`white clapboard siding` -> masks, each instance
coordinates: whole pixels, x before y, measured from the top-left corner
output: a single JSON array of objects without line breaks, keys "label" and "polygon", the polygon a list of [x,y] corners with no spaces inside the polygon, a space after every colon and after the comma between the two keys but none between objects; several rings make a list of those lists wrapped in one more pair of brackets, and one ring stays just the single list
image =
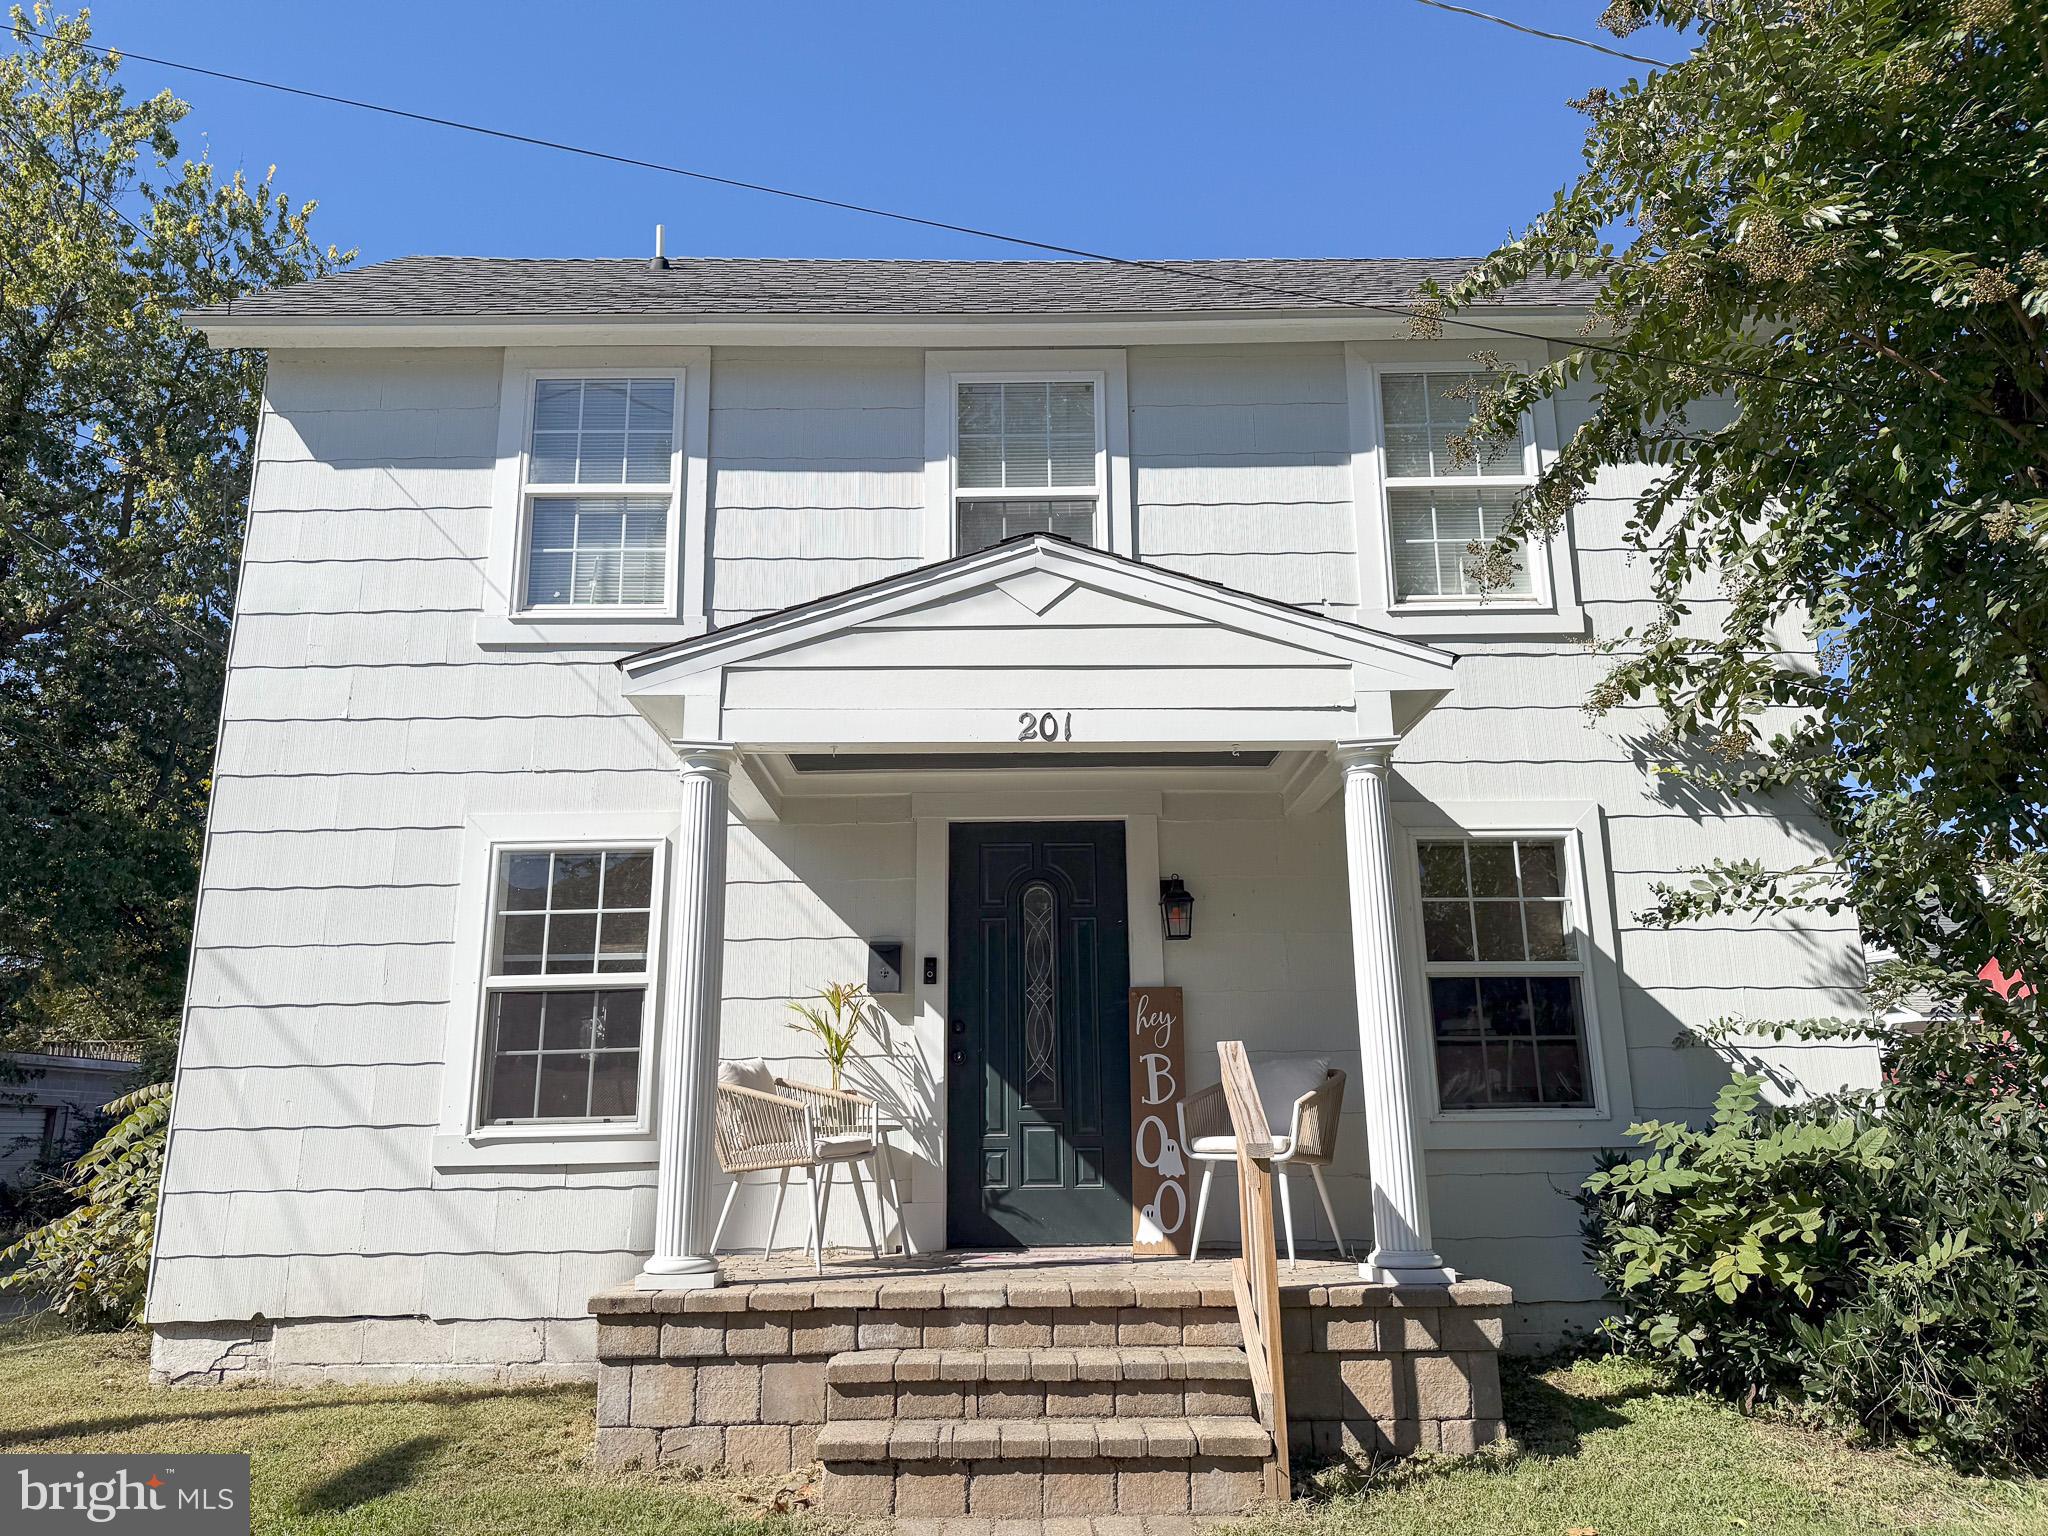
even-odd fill
[{"label": "white clapboard siding", "polygon": [[909,568],[920,560],[923,496],[923,354],[915,350],[862,349],[844,357],[834,349],[770,353],[757,349],[721,354],[713,373],[711,422],[712,490],[711,606],[719,623],[804,602]]},{"label": "white clapboard siding", "polygon": [[330,411],[408,412],[425,409],[494,409],[497,403],[500,355],[492,349],[342,349],[274,354],[265,382],[266,399],[272,411],[287,414]]},{"label": "white clapboard siding", "polygon": [[[505,603],[485,586],[502,356],[492,350],[283,351],[272,357],[202,889],[151,1315],[157,1321],[376,1316],[527,1320],[589,1356],[588,1296],[631,1277],[653,1238],[650,1168],[435,1168],[453,977],[465,830],[476,815],[673,809],[673,756],[627,704],[610,654],[480,648],[476,621]],[[1847,915],[1666,932],[1637,922],[1655,887],[1716,856],[1788,865],[1825,855],[1825,829],[1797,803],[1727,805],[1649,771],[1674,751],[1640,708],[1589,722],[1577,705],[1614,663],[1579,640],[1460,640],[1455,692],[1397,753],[1395,794],[1406,801],[1600,803],[1605,809],[1625,1015],[1602,1032],[1627,1063],[1639,1113],[1699,1117],[1735,1071],[1763,1070],[1775,1093],[1875,1081],[1870,1051],[1789,1041],[1677,1050],[1674,1038],[1718,1018],[1802,1019],[1853,1008],[1861,947]],[[997,591],[895,615],[841,638],[733,668],[725,701],[734,734],[796,732],[821,701],[858,696],[954,730],[947,699],[979,712],[1070,707],[1083,737],[1099,711],[1167,733],[1190,704],[1301,718],[1350,701],[1348,673],[1284,645],[1222,634],[1179,613],[1077,588],[1035,622]],[[711,606],[721,624],[872,581],[921,560],[925,501],[924,356],[911,348],[718,348],[712,373],[708,510]],[[1129,348],[1132,516],[1141,556],[1226,585],[1342,614],[1359,598],[1342,347],[1320,344]],[[1216,1041],[1242,1037],[1258,1059],[1320,1057],[1359,1075],[1340,804],[1292,817],[1268,791],[1163,795],[1159,859],[1199,893],[1198,942],[1166,947],[1167,979],[1187,989],[1190,1075],[1213,1082]],[[787,804],[783,821],[730,828],[723,1047],[818,1079],[814,1048],[787,1028],[789,997],[865,971],[869,940],[898,937],[921,953],[910,797]],[[1453,1264],[1516,1286],[1518,1329],[1584,1313],[1599,1289],[1579,1259],[1570,1193],[1590,1165],[1586,1146],[1431,1149],[1428,1163],[1438,1237]],[[1625,549],[1634,500],[1657,471],[1610,471],[1573,518],[1580,573],[1596,638],[1648,622],[1647,568]],[[915,1047],[905,994],[856,1079],[906,1105],[943,1091]],[[1362,1113],[1356,1092],[1340,1121],[1332,1190],[1351,1238],[1371,1232]],[[942,1202],[941,1148],[927,1126],[909,1182],[923,1220]],[[1706,580],[1693,623],[1706,633],[1726,601]],[[766,1205],[747,1198],[734,1230],[758,1241]],[[923,671],[940,634],[945,666]]]},{"label": "white clapboard siding", "polygon": [[257,1126],[282,1129],[426,1126],[435,1120],[440,1072],[437,1065],[379,1065],[367,1067],[300,1066],[277,1068],[187,1070],[180,1074],[178,1122],[180,1129],[244,1129]]},{"label": "white clapboard siding", "polygon": [[464,666],[452,664],[335,669],[239,668],[230,712],[235,719],[275,721],[370,720],[457,720],[520,717],[626,716],[615,667],[562,665],[558,662],[519,656],[500,662]]},{"label": "white clapboard siding", "polygon": [[526,718],[237,721],[222,737],[218,767],[222,774],[403,770],[423,772],[517,770],[547,765],[561,769],[663,766],[666,748],[652,727],[639,717],[588,711],[551,721]]},{"label": "white clapboard siding", "polygon": [[487,506],[422,508],[411,505],[390,509],[311,510],[257,509],[249,521],[244,555],[250,564],[292,560],[322,560],[483,559],[487,549],[489,513]]},{"label": "white clapboard siding", "polygon": [[430,407],[408,410],[265,411],[262,425],[265,457],[280,462],[305,461],[324,464],[366,460],[424,464],[475,464],[495,458],[497,409],[492,407]]},{"label": "white clapboard siding", "polygon": [[269,456],[266,445],[265,457],[255,466],[251,497],[253,514],[330,512],[344,515],[398,513],[418,514],[431,522],[441,520],[442,514],[490,507],[494,464],[401,464],[374,461],[349,464],[278,460]]},{"label": "white clapboard siding", "polygon": [[713,401],[718,409],[784,411],[923,409],[923,352],[906,348],[721,348],[717,352]]},{"label": "white clapboard siding", "polygon": [[1241,506],[1144,504],[1138,511],[1138,544],[1147,560],[1176,555],[1348,554],[1355,544],[1355,519],[1349,500],[1332,503],[1265,503]]},{"label": "white clapboard siding", "polygon": [[1127,354],[1134,408],[1284,406],[1307,404],[1343,406],[1348,399],[1343,348],[1334,342],[1299,345],[1138,347]]},{"label": "white clapboard siding", "polygon": [[441,1003],[379,1003],[329,1004],[290,1010],[265,1010],[194,1005],[189,1011],[183,1063],[189,1068],[370,1066],[388,1064],[439,1065],[443,1054],[445,1013]]},{"label": "white clapboard siding", "polygon": [[800,556],[769,558],[737,558],[721,555],[715,560],[717,601],[721,614],[729,610],[774,611],[909,571],[923,562],[916,554],[906,551],[893,557],[852,559]]},{"label": "white clapboard siding", "polygon": [[1194,455],[1148,458],[1133,454],[1137,505],[1141,508],[1155,505],[1236,507],[1263,504],[1350,504],[1352,496],[1349,458],[1333,453],[1307,461],[1284,455],[1246,456],[1236,459]]},{"label": "white clapboard siding", "polygon": [[446,611],[471,613],[482,608],[486,581],[481,560],[462,555],[421,559],[269,561],[244,565],[237,608],[243,614],[284,614]]},{"label": "white clapboard siding", "polygon": [[1360,599],[1356,563],[1347,551],[1338,555],[1288,552],[1255,554],[1220,552],[1203,554],[1161,553],[1148,557],[1159,566],[1240,591],[1314,610],[1356,607]]},{"label": "white clapboard siding", "polygon": [[331,887],[255,891],[222,888],[207,891],[197,920],[195,942],[200,948],[293,945],[364,945],[451,940],[456,926],[456,899],[451,886],[436,885],[374,889]]},{"label": "white clapboard siding", "polygon": [[712,449],[721,459],[738,462],[791,458],[806,460],[908,459],[922,454],[923,412],[921,401],[917,406],[869,408],[860,407],[726,408],[715,403],[711,415]]},{"label": "white clapboard siding", "polygon": [[919,552],[922,535],[922,508],[887,507],[751,507],[720,504],[712,525],[713,550],[723,560],[794,558],[892,560]]},{"label": "white clapboard siding", "polygon": [[213,826],[216,833],[459,829],[469,813],[662,809],[675,803],[674,778],[665,768],[621,770],[603,768],[584,771],[547,771],[317,774],[296,773],[261,776],[222,775],[214,794]]}]

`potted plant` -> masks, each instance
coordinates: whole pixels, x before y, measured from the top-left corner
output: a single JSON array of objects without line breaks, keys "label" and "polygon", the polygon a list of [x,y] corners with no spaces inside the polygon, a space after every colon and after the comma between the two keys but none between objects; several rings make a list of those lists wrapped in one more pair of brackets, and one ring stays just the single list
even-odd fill
[{"label": "potted plant", "polygon": [[786,1006],[803,1020],[787,1025],[794,1031],[815,1036],[831,1073],[831,1085],[834,1090],[842,1090],[842,1074],[864,1025],[872,1023],[879,1034],[880,1025],[874,1004],[861,982],[834,982],[821,987],[811,1000],[793,1000]]}]

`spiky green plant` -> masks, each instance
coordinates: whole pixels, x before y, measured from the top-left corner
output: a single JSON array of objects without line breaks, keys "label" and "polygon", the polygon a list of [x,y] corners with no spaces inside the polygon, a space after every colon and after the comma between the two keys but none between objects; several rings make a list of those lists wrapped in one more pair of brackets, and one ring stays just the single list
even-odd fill
[{"label": "spiky green plant", "polygon": [[141,1320],[172,1098],[171,1084],[159,1083],[136,1090],[104,1107],[117,1121],[75,1164],[69,1179],[79,1201],[72,1210],[28,1234],[0,1254],[0,1266],[19,1265],[0,1275],[0,1288],[43,1292],[56,1312],[81,1327],[122,1327]]},{"label": "spiky green plant", "polygon": [[831,1072],[832,1088],[841,1089],[845,1064],[855,1053],[855,1044],[865,1026],[873,1024],[877,1033],[881,1030],[876,1007],[861,982],[832,982],[818,989],[813,1000],[792,1000],[787,1006],[803,1020],[787,1025],[792,1031],[816,1037]]}]

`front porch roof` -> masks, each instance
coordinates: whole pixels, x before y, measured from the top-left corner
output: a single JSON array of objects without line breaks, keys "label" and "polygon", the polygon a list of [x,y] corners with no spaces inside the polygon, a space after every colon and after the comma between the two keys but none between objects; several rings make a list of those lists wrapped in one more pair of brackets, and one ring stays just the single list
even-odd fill
[{"label": "front porch roof", "polygon": [[776,751],[833,751],[841,747],[983,749],[1027,743],[1032,751],[1143,749],[1178,744],[1310,749],[1343,740],[1394,741],[1452,689],[1455,657],[1438,649],[1048,535],[1028,536],[628,657],[621,662],[624,695],[672,742],[716,742]]}]

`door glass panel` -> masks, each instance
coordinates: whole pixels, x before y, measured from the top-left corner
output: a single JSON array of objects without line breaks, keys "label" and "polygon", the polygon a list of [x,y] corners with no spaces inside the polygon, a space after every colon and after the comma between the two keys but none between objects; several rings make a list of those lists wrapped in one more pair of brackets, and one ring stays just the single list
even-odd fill
[{"label": "door glass panel", "polygon": [[1024,1068],[1023,1099],[1032,1106],[1049,1106],[1058,1103],[1059,1057],[1057,1015],[1055,898],[1051,887],[1043,881],[1026,886],[1021,899]]}]

